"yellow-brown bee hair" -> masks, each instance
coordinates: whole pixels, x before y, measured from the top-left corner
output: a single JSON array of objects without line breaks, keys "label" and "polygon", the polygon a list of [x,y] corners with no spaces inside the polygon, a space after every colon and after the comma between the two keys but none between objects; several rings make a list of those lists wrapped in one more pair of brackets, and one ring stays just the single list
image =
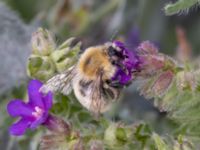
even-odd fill
[{"label": "yellow-brown bee hair", "polygon": [[112,64],[109,57],[107,50],[107,45],[101,45],[103,46],[91,47],[89,48],[85,50],[85,51],[81,56],[77,65],[77,69],[79,69],[79,72],[83,75],[89,80],[96,80],[97,77],[100,71],[100,70],[104,72],[103,73],[102,80],[110,79],[114,74],[116,70],[116,69]]}]

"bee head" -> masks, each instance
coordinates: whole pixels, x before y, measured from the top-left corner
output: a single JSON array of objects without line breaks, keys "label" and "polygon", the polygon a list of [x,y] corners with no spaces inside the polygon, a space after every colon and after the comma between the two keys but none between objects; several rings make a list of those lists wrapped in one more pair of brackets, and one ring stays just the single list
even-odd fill
[{"label": "bee head", "polygon": [[115,65],[117,62],[122,61],[126,58],[125,50],[124,49],[124,45],[120,45],[120,44],[116,42],[118,41],[113,41],[115,42],[106,43],[107,47],[107,51],[108,55],[109,56],[112,63],[113,64]]},{"label": "bee head", "polygon": [[112,59],[110,60],[115,59],[113,60],[118,60],[123,58],[123,50],[114,43],[111,43],[107,44],[107,50],[108,56]]},{"label": "bee head", "polygon": [[111,84],[115,83],[125,86],[123,85],[128,85],[132,80],[132,73],[135,71],[139,71],[140,68],[139,67],[140,61],[138,57],[136,52],[129,50],[123,42],[117,41],[113,41],[113,42],[108,44],[107,49],[108,54],[110,58],[110,62],[117,68],[116,71],[115,75],[113,76],[111,82],[113,83]]}]

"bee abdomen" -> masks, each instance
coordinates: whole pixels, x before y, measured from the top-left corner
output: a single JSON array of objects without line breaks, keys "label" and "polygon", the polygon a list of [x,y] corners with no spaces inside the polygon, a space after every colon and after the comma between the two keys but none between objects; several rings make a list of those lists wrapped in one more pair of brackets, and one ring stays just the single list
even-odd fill
[{"label": "bee abdomen", "polygon": [[84,88],[88,88],[89,86],[90,84],[91,86],[92,80],[88,81],[80,80],[79,83],[80,86]]},{"label": "bee abdomen", "polygon": [[86,96],[87,90],[88,90],[90,85],[91,85],[92,81],[88,81],[80,80],[79,83],[79,89],[80,93],[84,98]]},{"label": "bee abdomen", "polygon": [[106,99],[110,100],[114,100],[114,101],[118,99],[120,95],[120,91],[122,90],[113,87],[107,86],[109,87],[104,88],[106,87],[103,88],[103,93]]}]

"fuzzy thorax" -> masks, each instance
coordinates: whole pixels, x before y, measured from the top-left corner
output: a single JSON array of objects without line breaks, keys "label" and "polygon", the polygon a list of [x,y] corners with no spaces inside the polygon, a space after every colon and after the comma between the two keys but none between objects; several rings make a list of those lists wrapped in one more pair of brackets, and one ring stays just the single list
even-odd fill
[{"label": "fuzzy thorax", "polygon": [[99,74],[100,71],[102,71],[102,79],[104,80],[111,79],[115,73],[116,69],[116,67],[111,64],[109,57],[107,53],[106,46],[98,46],[96,47],[91,47],[87,49],[86,50],[81,56],[79,61],[78,64],[78,68],[80,72],[83,76],[89,80],[95,80]]}]

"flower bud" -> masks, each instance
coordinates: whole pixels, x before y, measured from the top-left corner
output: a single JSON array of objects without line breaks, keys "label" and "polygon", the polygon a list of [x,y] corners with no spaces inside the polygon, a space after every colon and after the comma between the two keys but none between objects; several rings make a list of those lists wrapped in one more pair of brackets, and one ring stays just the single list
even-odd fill
[{"label": "flower bud", "polygon": [[179,90],[185,90],[187,89],[195,91],[194,90],[196,89],[197,85],[197,83],[194,72],[186,72],[182,71],[178,73],[177,76],[177,86]]},{"label": "flower bud", "polygon": [[58,72],[62,72],[70,67],[77,62],[78,58],[79,57],[76,57],[78,54],[80,50],[81,44],[81,42],[76,43],[75,39],[73,38],[71,38],[69,39],[60,46],[58,50],[54,51],[51,55],[51,57],[55,64]]},{"label": "flower bud", "polygon": [[142,42],[137,49],[138,54],[141,64],[140,63],[141,72],[138,73],[138,76],[146,78],[146,77],[150,77],[153,76],[158,75],[159,72],[167,70],[178,71],[176,70],[177,66],[177,65],[174,60],[170,57],[161,53],[159,53],[157,47],[153,44],[148,41],[144,41],[146,42]]},{"label": "flower bud", "polygon": [[111,124],[106,130],[104,135],[104,139],[105,143],[106,144],[111,147],[114,146],[116,146],[118,142],[116,137],[116,133],[115,135],[117,127],[116,124]]},{"label": "flower bud", "polygon": [[124,145],[127,140],[127,134],[124,128],[120,127],[118,126],[120,125],[115,124],[111,124],[106,130],[104,136],[104,140],[106,144],[112,148],[116,148],[115,147]]},{"label": "flower bud", "polygon": [[191,150],[195,149],[193,144],[187,139],[181,135],[179,135],[177,139],[174,143],[173,149],[176,150]]},{"label": "flower bud", "polygon": [[149,41],[145,41],[141,43],[138,48],[138,53],[141,54],[149,54],[154,55],[158,53],[158,48],[153,44]]},{"label": "flower bud", "polygon": [[195,148],[190,145],[186,143],[181,144],[177,142],[175,142],[173,149],[174,150],[195,150],[193,149]]},{"label": "flower bud", "polygon": [[153,84],[152,89],[153,93],[157,96],[162,96],[169,88],[173,80],[174,74],[172,71],[168,70],[168,71],[161,73]]},{"label": "flower bud", "polygon": [[91,140],[89,144],[90,146],[90,150],[104,150],[103,142],[99,140]]},{"label": "flower bud", "polygon": [[33,32],[31,43],[32,41],[32,53],[36,55],[40,55],[45,56],[49,55],[55,48],[56,45],[52,36],[49,31],[41,28],[39,28],[34,34]]},{"label": "flower bud", "polygon": [[80,139],[73,139],[75,140],[71,140],[68,144],[69,150],[84,150],[85,149],[84,146],[83,141]]},{"label": "flower bud", "polygon": [[56,134],[57,134],[61,133],[66,135],[66,136],[70,134],[71,130],[70,132],[71,128],[70,130],[70,125],[60,118],[59,118],[55,116],[49,115],[47,119],[44,124],[50,131]]},{"label": "flower bud", "polygon": [[34,78],[38,79],[42,81],[45,81],[51,78],[54,74],[56,70],[54,69],[56,69],[54,64],[51,59],[46,56],[42,56],[41,58],[41,56],[31,55],[28,60],[27,71],[28,75],[32,78]]},{"label": "flower bud", "polygon": [[144,77],[149,76],[147,77],[154,75],[160,70],[162,70],[165,66],[165,57],[162,55],[140,55],[140,59],[142,63],[140,66],[141,66],[141,72],[139,74]]}]

